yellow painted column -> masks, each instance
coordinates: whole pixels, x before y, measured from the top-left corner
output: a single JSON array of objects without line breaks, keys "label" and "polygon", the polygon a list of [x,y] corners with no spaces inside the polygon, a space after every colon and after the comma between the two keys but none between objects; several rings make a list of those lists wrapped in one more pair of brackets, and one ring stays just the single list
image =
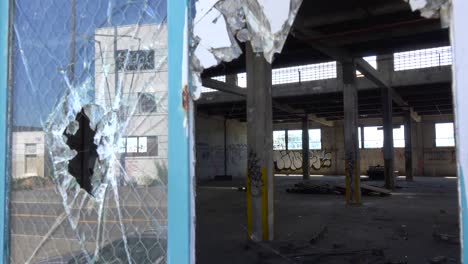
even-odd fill
[{"label": "yellow painted column", "polygon": [[274,238],[274,225],[273,192],[274,188],[273,179],[273,158],[272,101],[271,94],[272,76],[271,65],[265,59],[263,55],[255,54],[252,50],[250,43],[247,43],[246,61],[247,75],[247,139],[248,161],[246,189],[247,193],[247,229],[249,238],[255,241],[270,240]]}]

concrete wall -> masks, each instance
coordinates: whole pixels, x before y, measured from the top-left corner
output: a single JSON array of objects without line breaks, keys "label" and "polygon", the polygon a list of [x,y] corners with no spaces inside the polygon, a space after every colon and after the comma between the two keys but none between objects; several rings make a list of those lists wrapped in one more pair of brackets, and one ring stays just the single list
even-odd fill
[{"label": "concrete wall", "polygon": [[[197,115],[196,122],[196,156],[197,162],[196,169],[197,179],[212,179],[217,175],[224,175],[224,164],[225,160],[224,149],[224,118],[217,116],[209,116]],[[227,120],[226,125],[227,130],[226,145],[226,154],[227,175],[231,175],[235,178],[244,178],[247,170],[247,149],[246,124],[235,120]]]},{"label": "concrete wall", "polygon": [[[435,122],[453,122],[453,115],[440,115],[438,116],[424,116],[420,123],[413,122],[412,136],[413,162],[413,173],[417,176],[452,176],[456,175],[455,147],[435,147]],[[224,117],[199,116],[197,120],[197,178],[202,179],[208,179],[218,175],[224,174],[224,150],[223,146],[224,138]],[[336,121],[333,127],[326,127],[313,123],[308,128],[321,128],[322,134],[322,150],[310,150],[311,174],[324,175],[344,175],[344,133],[342,121]],[[237,121],[228,120],[228,149],[236,149],[235,153],[228,150],[228,173],[236,177],[245,177],[247,154],[245,149],[246,139],[246,125]],[[274,151],[274,164],[276,173],[287,174],[302,174],[302,157],[301,150],[283,151]],[[378,148],[372,149],[360,149],[361,163],[361,173],[365,175],[369,166],[384,165],[382,149]],[[405,159],[404,148],[394,148],[395,170],[401,175],[405,175]],[[293,123],[289,124],[274,124],[274,130],[294,130],[301,129],[301,123]],[[362,119],[358,121],[360,126],[382,126],[382,119]],[[403,118],[394,118],[394,125],[403,125]]]},{"label": "concrete wall", "polygon": [[[435,147],[435,123],[444,122],[453,122],[453,115],[440,115],[438,116],[424,116],[420,123],[413,122],[412,138],[413,160],[413,170],[414,175],[423,176],[452,176],[456,175],[456,170],[455,147]],[[310,128],[322,128],[322,150],[331,156],[331,166],[317,169],[312,166],[311,174],[336,174],[340,175],[344,174],[344,136],[343,123],[338,120],[333,127],[321,127],[318,125],[311,124]],[[361,173],[365,174],[369,166],[384,165],[382,148],[365,148],[360,150],[361,168]],[[405,175],[405,163],[404,148],[394,148],[395,170],[401,175]],[[362,119],[358,121],[360,126],[382,126],[382,119]],[[274,130],[285,129],[300,129],[302,125],[298,124],[275,124]],[[394,118],[393,124],[398,125],[403,124],[403,118]],[[292,172],[283,170],[277,170],[278,173],[290,173]],[[294,170],[294,173],[302,174],[302,170]]]}]

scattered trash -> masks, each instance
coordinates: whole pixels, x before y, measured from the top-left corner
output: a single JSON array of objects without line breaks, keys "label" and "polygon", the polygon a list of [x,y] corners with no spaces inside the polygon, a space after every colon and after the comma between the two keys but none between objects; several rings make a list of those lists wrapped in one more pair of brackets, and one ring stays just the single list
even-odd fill
[{"label": "scattered trash", "polygon": [[403,224],[395,230],[394,235],[392,238],[394,240],[400,240],[400,239],[404,240],[408,240],[408,235],[407,226]]},{"label": "scattered trash", "polygon": [[392,261],[387,261],[383,264],[408,264],[407,255],[406,257],[405,255],[404,260]]},{"label": "scattered trash", "polygon": [[432,234],[435,240],[448,243],[451,244],[456,245],[460,244],[460,240],[458,235],[452,235],[445,233],[441,233],[433,232],[433,234]]},{"label": "scattered trash", "polygon": [[437,257],[432,258],[429,263],[434,264],[438,264],[445,263],[447,262],[447,258],[444,256],[435,256]]},{"label": "scattered trash", "polygon": [[378,165],[376,166],[369,166],[367,171],[367,175],[368,175],[370,180],[383,180],[385,172],[384,169],[386,167]]},{"label": "scattered trash", "polygon": [[244,186],[239,186],[238,189],[238,191],[241,191],[246,192],[246,187]]},{"label": "scattered trash", "polygon": [[296,184],[295,184],[293,188],[289,188],[285,190],[289,193],[297,193],[316,194],[330,194],[335,192],[335,187],[331,185],[327,184],[314,184],[307,182],[301,182]]},{"label": "scattered trash", "polygon": [[[323,184],[318,184],[305,181],[296,184],[291,188],[287,188],[285,192],[291,193],[314,194],[338,194],[342,195],[346,193],[346,188],[345,184],[338,183],[333,185],[327,183]],[[361,184],[361,191],[363,195],[384,196],[390,195],[391,191],[387,189],[369,185]]]},{"label": "scattered trash", "polygon": [[343,243],[333,243],[333,245],[332,245],[334,249],[338,249],[346,247],[345,246],[345,244]]},{"label": "scattered trash", "polygon": [[314,244],[318,242],[319,240],[323,239],[328,232],[328,227],[326,226],[324,227],[316,234],[314,236],[310,241],[310,244]]}]

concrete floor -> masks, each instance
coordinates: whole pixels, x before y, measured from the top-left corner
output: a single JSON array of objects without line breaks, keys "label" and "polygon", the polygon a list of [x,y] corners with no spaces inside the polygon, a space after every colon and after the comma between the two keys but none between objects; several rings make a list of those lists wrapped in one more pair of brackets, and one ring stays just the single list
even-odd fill
[{"label": "concrete floor", "polygon": [[[363,206],[349,206],[345,204],[343,195],[325,194],[290,194],[284,190],[300,180],[300,177],[285,176],[275,176],[276,238],[274,242],[255,244],[246,240],[245,193],[230,187],[236,187],[243,182],[209,182],[199,183],[197,194],[197,263],[207,264],[230,263],[341,263],[430,263],[435,257],[443,256],[447,261],[435,263],[460,263],[460,244],[435,238],[433,234],[446,234],[458,237],[458,215],[457,182],[456,178],[439,178],[417,177],[414,182],[407,183],[402,178],[397,181],[398,188],[392,196],[385,197],[375,196],[363,196]],[[343,182],[343,177],[330,177],[313,177],[312,182],[323,183]],[[326,227],[327,231],[314,245],[309,242]],[[383,182],[367,182],[380,187]]]}]

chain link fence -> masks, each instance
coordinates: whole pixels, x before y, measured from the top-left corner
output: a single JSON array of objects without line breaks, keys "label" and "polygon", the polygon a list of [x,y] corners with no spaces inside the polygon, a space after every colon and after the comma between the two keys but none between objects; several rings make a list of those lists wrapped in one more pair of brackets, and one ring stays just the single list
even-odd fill
[{"label": "chain link fence", "polygon": [[167,35],[165,0],[105,0],[101,1],[83,0],[12,0],[13,7],[10,98],[11,105],[10,182],[10,263],[165,263],[167,238]]}]

